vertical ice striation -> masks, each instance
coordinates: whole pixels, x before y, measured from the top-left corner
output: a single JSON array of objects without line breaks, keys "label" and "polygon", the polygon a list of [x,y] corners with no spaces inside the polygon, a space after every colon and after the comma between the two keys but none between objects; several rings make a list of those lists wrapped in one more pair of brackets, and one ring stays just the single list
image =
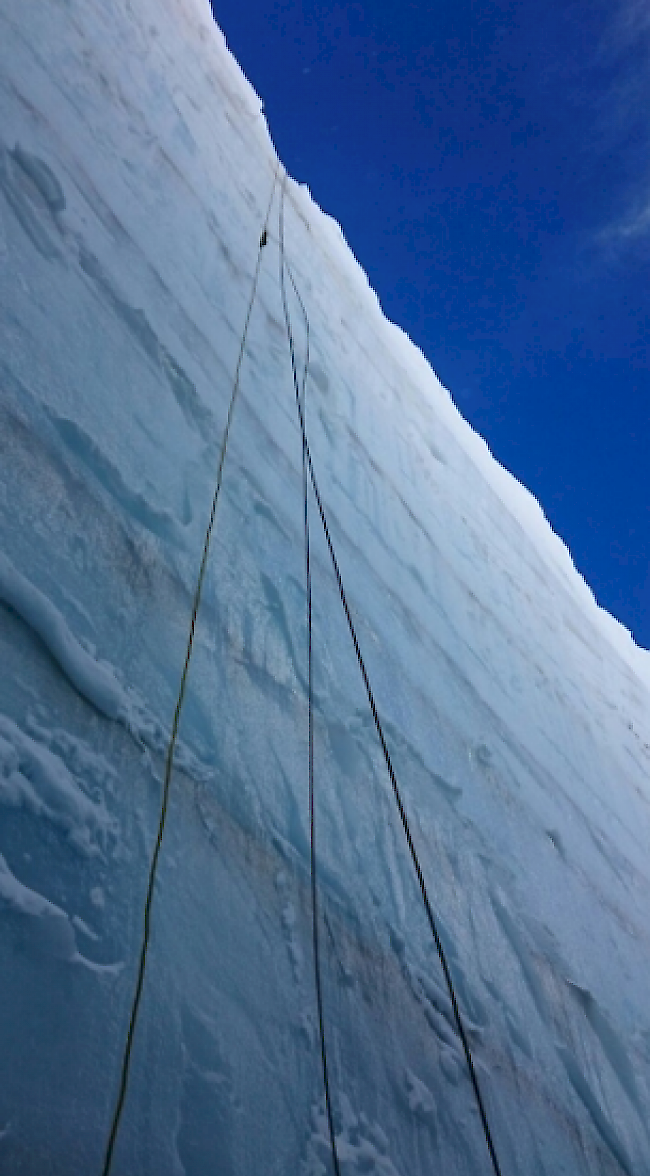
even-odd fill
[{"label": "vertical ice striation", "polygon": [[[276,160],[259,104],[213,24],[206,0],[55,0],[40,6],[1,0],[0,38],[0,1171],[14,1176],[88,1176],[101,1170],[133,988],[164,756],[230,392]],[[645,1176],[650,1172],[650,764],[649,657],[598,607],[531,496],[497,465],[463,420],[420,353],[385,318],[336,225],[292,182],[287,191],[286,251],[311,320],[312,355],[306,401],[310,443],[352,609],[452,969],[504,1175]],[[311,959],[301,452],[279,282],[276,198],[251,323],[182,725],[153,915],[153,936],[126,1108],[115,1156],[115,1176],[323,1176],[331,1170],[324,1114]],[[316,784],[326,1025],[342,1173],[378,1176],[489,1173],[489,1162],[449,1004],[356,665],[324,541],[313,523]],[[300,363],[305,342],[298,302],[291,303]]]}]

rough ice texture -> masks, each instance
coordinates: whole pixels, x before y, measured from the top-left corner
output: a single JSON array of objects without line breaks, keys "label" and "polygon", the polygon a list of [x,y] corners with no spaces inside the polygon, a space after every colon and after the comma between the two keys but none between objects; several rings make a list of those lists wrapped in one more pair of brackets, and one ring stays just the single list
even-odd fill
[{"label": "rough ice texture", "polygon": [[[23,0],[2,0],[0,18],[0,1171],[25,1176],[75,1176],[100,1171],[132,994],[164,755],[187,639],[190,608],[262,224],[277,164],[259,104],[200,0],[68,0],[40,6],[38,21]],[[310,316],[312,355],[306,405],[312,451],[352,608],[458,993],[504,1174],[642,1176],[650,1172],[650,913],[650,658],[599,608],[533,498],[494,462],[415,347],[385,317],[338,228],[297,184],[288,182],[286,250]],[[276,191],[200,616],[153,914],[153,937],[124,1121],[115,1157],[115,1176],[316,1176],[330,1170],[311,967],[305,619],[300,447],[278,276]],[[474,1175],[490,1168],[443,979],[428,931],[322,538],[314,516],[315,761],[324,1003],[341,1171],[386,1176]],[[305,347],[301,314],[290,301],[299,363]]]}]

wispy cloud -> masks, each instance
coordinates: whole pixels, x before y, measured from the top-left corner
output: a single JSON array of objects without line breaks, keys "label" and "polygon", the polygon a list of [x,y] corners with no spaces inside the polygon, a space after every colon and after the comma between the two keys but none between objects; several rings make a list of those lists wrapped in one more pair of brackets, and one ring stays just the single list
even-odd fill
[{"label": "wispy cloud", "polygon": [[637,42],[641,38],[650,33],[650,3],[646,0],[622,0],[612,19],[611,33],[613,47],[618,47],[624,49]]},{"label": "wispy cloud", "polygon": [[610,239],[617,237],[624,242],[632,241],[650,235],[650,191],[645,205],[638,209],[630,212],[628,216],[608,227],[603,235]]},{"label": "wispy cloud", "polygon": [[607,24],[597,55],[597,65],[610,71],[610,82],[603,96],[599,126],[603,147],[619,155],[629,176],[618,212],[599,234],[600,243],[611,249],[650,244],[650,104],[650,0],[621,0]]}]

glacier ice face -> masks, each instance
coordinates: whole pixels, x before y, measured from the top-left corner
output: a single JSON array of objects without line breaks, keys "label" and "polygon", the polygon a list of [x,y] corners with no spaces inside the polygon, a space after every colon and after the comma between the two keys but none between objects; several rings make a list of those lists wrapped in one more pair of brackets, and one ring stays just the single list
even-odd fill
[{"label": "glacier ice face", "polygon": [[[201,0],[56,0],[35,14],[19,0],[0,7],[0,966],[0,1170],[27,1176],[100,1172],[132,994],[163,763],[230,390],[276,160],[259,106]],[[461,418],[422,356],[384,316],[336,225],[317,209],[304,188],[288,185],[286,249],[311,321],[312,355],[306,401],[310,444],[361,641],[458,992],[504,1173],[649,1173],[650,737],[648,656],[597,606],[533,499],[499,467]],[[329,1172],[311,961],[301,455],[279,285],[276,198],[251,324],[181,730],[153,916],[153,936],[126,1108],[115,1157],[115,1174],[248,1176]],[[486,1147],[322,537],[313,526],[316,785],[326,1026],[342,1172],[389,1176],[488,1172]],[[305,347],[299,308],[291,304],[300,361]]]}]

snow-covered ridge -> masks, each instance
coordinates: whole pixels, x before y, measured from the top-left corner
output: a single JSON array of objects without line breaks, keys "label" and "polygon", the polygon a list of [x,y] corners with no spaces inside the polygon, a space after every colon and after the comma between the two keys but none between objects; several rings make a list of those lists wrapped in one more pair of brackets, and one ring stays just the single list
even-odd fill
[{"label": "snow-covered ridge", "polygon": [[[180,675],[221,436],[276,159],[260,107],[201,0],[54,0],[35,16],[20,0],[5,0],[0,10],[0,963],[0,1170],[33,1175],[99,1172],[128,1017],[166,740]],[[645,654],[614,638],[535,503],[488,455],[414,346],[386,319],[336,224],[293,182],[288,183],[286,248],[310,317],[312,353],[306,405],[310,444],[361,641],[466,1020],[504,1173],[646,1174],[650,1086],[649,953],[650,728]],[[168,1176],[256,1176],[260,1172],[323,1174],[328,1166],[311,965],[301,455],[279,285],[276,192],[251,325],[183,719],[154,908],[154,934],[116,1171]],[[326,1026],[343,1172],[395,1176],[487,1172],[487,1156],[450,1013],[322,540],[313,527],[316,779]],[[299,359],[305,347],[299,308],[291,303]]]}]

